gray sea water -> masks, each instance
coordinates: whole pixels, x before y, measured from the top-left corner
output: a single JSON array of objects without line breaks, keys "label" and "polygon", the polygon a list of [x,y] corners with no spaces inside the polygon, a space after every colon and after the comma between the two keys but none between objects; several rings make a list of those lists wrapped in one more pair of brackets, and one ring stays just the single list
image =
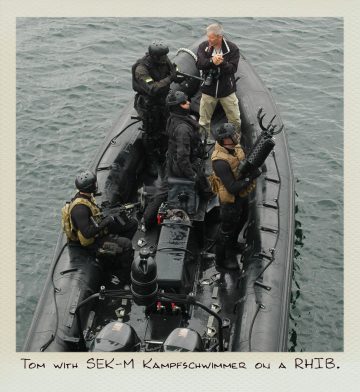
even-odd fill
[{"label": "gray sea water", "polygon": [[[17,18],[17,87],[17,221],[16,235],[17,269],[17,351],[21,349],[48,272],[60,228],[60,211],[63,204],[74,192],[73,180],[76,173],[90,164],[99,145],[124,106],[133,95],[131,87],[131,65],[145,52],[149,42],[157,38],[166,41],[170,47],[170,55],[174,55],[179,47],[185,47],[204,34],[206,25],[219,20],[189,18]],[[289,351],[343,351],[343,138],[343,20],[338,18],[225,18],[222,21],[228,38],[238,45],[272,92],[285,124],[296,182],[296,244],[293,275],[289,333]]]}]

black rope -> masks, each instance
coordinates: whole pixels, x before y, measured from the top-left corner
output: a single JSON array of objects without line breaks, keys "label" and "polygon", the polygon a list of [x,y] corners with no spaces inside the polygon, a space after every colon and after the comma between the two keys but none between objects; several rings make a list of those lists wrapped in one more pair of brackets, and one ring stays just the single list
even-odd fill
[{"label": "black rope", "polygon": [[252,349],[251,344],[252,332],[255,320],[260,310],[261,307],[258,303],[258,307],[252,321],[251,326],[249,332],[249,350],[251,353]]},{"label": "black rope", "polygon": [[96,163],[95,171],[99,171],[98,167],[100,163],[101,160],[111,144],[113,144],[120,135],[124,132],[131,126],[141,121],[141,119],[139,119],[129,124],[117,134],[112,138],[106,147],[103,151],[99,159],[97,165]]},{"label": "black rope", "polygon": [[[255,286],[256,282],[266,270],[273,262],[275,260],[274,253],[272,253],[272,256],[270,260],[267,264],[260,272],[254,280],[253,286],[255,295],[255,301],[257,301],[257,291],[255,290]],[[274,150],[273,153],[272,153],[279,180],[279,190],[276,201],[277,205],[278,209],[277,207],[278,223],[280,220],[280,214],[278,202],[280,189],[281,185],[281,179],[276,157]],[[249,333],[249,351],[251,351],[251,344],[252,332],[255,321],[256,318],[262,306],[258,303],[258,307],[257,310],[254,315]],[[275,246],[274,244],[274,249],[276,248],[279,237],[279,234],[280,230],[278,230],[278,234],[276,237]],[[262,257],[267,257],[267,255],[258,255]]]},{"label": "black rope", "polygon": [[82,328],[81,319],[79,312],[80,308],[86,304],[87,303],[97,298],[99,298],[100,294],[96,293],[87,298],[78,305],[75,311],[75,315],[77,322],[78,329],[79,335],[79,349],[85,351],[86,351],[86,344],[85,339]]},{"label": "black rope", "polygon": [[46,350],[55,338],[57,334],[59,321],[59,317],[57,304],[56,299],[56,293],[58,290],[55,286],[54,277],[55,269],[60,258],[65,248],[68,244],[67,242],[66,242],[61,249],[59,254],[53,266],[52,272],[51,275],[51,279],[52,285],[54,289],[53,292],[53,296],[55,308],[56,316],[56,322],[54,334],[52,334],[49,340],[42,346],[41,345],[40,351],[42,352]]},{"label": "black rope", "polygon": [[[255,287],[256,282],[265,271],[273,262],[275,259],[275,257],[273,255],[272,258],[267,264],[261,271],[254,280],[253,286],[255,295],[255,300],[257,303],[257,296],[256,292]],[[249,350],[251,353],[251,342],[253,326],[254,326],[255,320],[262,306],[258,303],[258,307],[257,310],[254,315],[249,332]]]},{"label": "black rope", "polygon": [[132,299],[132,296],[129,290],[110,290],[108,291],[104,290],[99,293],[95,293],[85,299],[79,304],[77,306],[75,311],[75,315],[77,322],[79,337],[79,349],[86,351],[86,346],[85,337],[83,333],[81,320],[80,313],[80,309],[84,306],[89,302],[96,299],[102,300],[106,297],[121,298],[128,299]]}]

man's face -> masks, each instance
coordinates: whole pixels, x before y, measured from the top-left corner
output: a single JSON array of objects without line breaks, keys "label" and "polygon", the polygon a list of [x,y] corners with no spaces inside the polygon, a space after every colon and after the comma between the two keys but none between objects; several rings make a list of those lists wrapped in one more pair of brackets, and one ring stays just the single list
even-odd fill
[{"label": "man's face", "polygon": [[186,102],[180,104],[180,105],[183,109],[188,110],[190,109],[190,101],[186,101]]},{"label": "man's face", "polygon": [[235,149],[236,144],[235,143],[233,139],[229,137],[228,138],[224,138],[223,141],[223,147],[227,148],[227,149],[231,150]]},{"label": "man's face", "polygon": [[209,46],[217,46],[221,45],[222,40],[222,36],[218,35],[216,35],[213,33],[208,33],[207,35]]},{"label": "man's face", "polygon": [[168,60],[168,56],[167,55],[163,55],[161,56],[151,56],[152,59],[154,63],[159,64],[166,64]]}]

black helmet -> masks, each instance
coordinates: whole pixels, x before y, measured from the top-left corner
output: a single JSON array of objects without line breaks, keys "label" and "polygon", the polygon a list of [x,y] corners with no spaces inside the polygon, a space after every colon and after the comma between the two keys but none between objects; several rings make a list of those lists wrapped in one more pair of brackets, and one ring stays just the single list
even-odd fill
[{"label": "black helmet", "polygon": [[75,181],[75,185],[78,190],[82,192],[91,193],[95,193],[97,190],[97,179],[96,175],[92,172],[88,170],[87,170],[80,172],[76,177]]},{"label": "black helmet", "polygon": [[153,57],[160,57],[168,54],[169,53],[169,49],[167,45],[166,45],[161,41],[153,41],[149,46],[148,51],[150,56]]},{"label": "black helmet", "polygon": [[166,98],[166,105],[169,106],[173,106],[178,105],[184,103],[188,100],[188,96],[182,91],[176,91],[170,90],[170,91]]},{"label": "black helmet", "polygon": [[148,52],[153,61],[161,63],[165,63],[167,58],[167,54],[169,53],[169,49],[167,45],[166,45],[161,41],[155,41],[150,44],[148,48]]},{"label": "black helmet", "polygon": [[224,123],[217,129],[216,136],[216,141],[220,144],[222,145],[223,140],[226,138],[231,138],[236,145],[238,141],[236,136],[235,127],[232,123]]}]

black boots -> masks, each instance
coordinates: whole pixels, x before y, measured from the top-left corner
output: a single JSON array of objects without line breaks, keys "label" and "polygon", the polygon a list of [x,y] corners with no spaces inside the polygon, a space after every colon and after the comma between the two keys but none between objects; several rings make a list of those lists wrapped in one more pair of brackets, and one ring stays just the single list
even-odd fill
[{"label": "black boots", "polygon": [[236,243],[231,232],[226,232],[220,231],[218,239],[216,245],[216,268],[232,270],[236,270],[239,269],[237,258],[237,254],[240,253],[237,248]]}]

